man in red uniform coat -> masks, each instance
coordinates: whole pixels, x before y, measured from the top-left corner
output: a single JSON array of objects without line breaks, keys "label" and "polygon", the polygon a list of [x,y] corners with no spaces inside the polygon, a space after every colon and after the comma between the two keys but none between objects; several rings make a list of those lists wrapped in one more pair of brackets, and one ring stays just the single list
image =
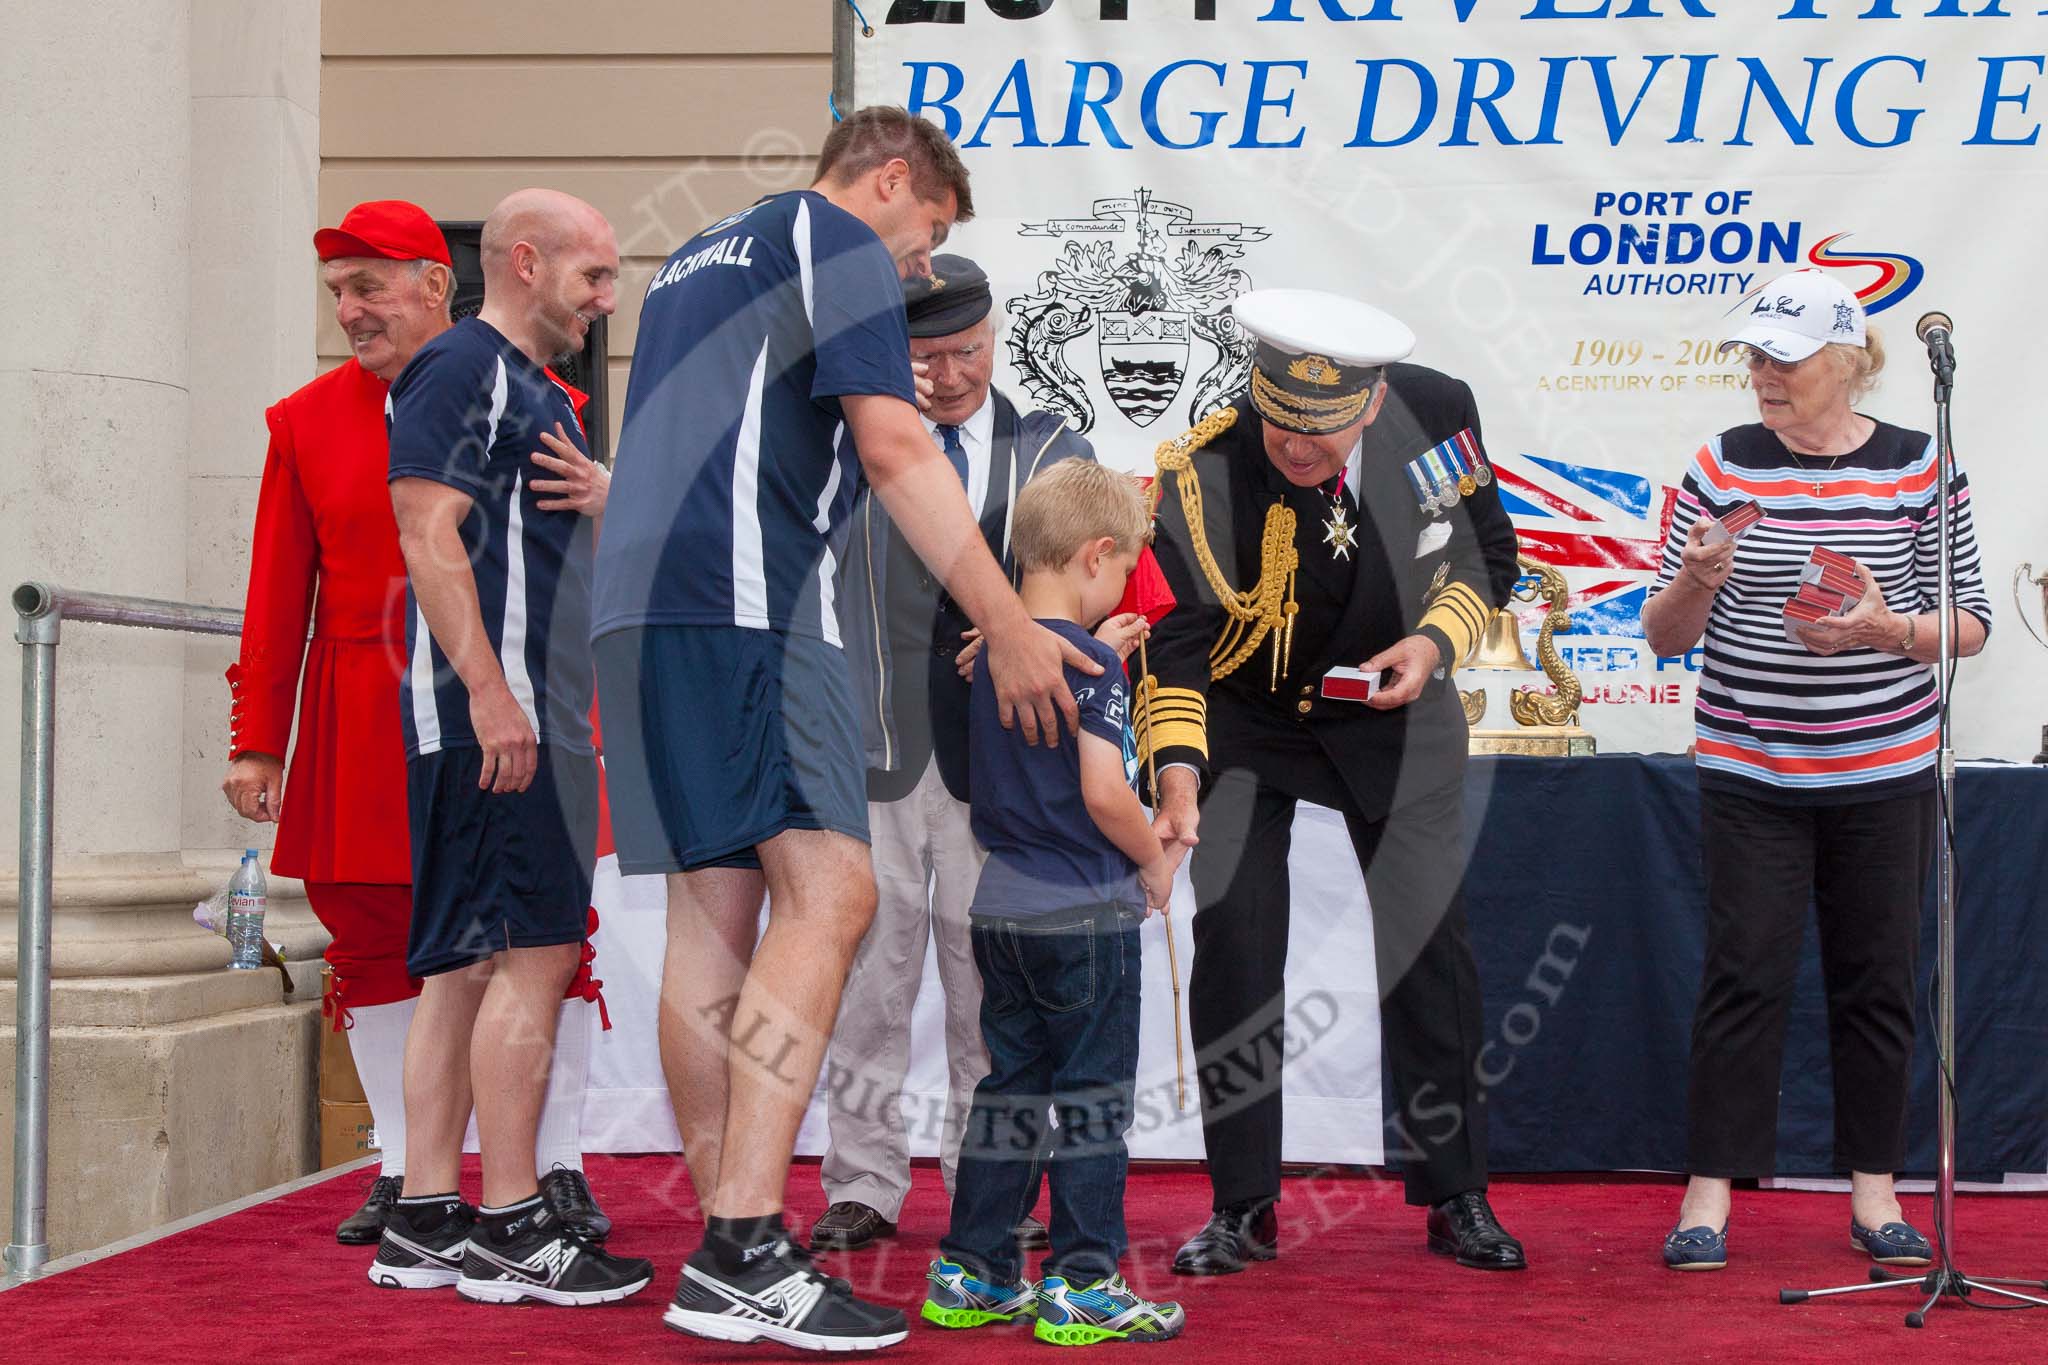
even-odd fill
[{"label": "man in red uniform coat", "polygon": [[[423,344],[449,327],[454,278],[443,234],[425,210],[399,200],[356,205],[336,228],[315,233],[314,244],[354,357],[267,410],[270,441],[255,525],[240,660],[227,672],[233,695],[231,761],[222,790],[245,819],[278,822],[272,869],[304,880],[311,906],[333,939],[325,954],[334,980],[325,1008],[348,1036],[384,1160],[364,1204],[336,1229],[341,1243],[375,1244],[402,1185],[405,1144],[402,1068],[405,1039],[421,985],[404,970],[412,893],[404,745],[399,730],[398,681],[404,671],[405,570],[387,485],[386,388]],[[609,1228],[582,1175],[580,1126],[591,1013],[598,996],[586,944],[584,966],[568,992],[537,1149],[543,1190],[564,1221],[601,1240]],[[565,506],[601,513],[609,478],[601,465],[540,452]],[[298,734],[286,803],[284,758],[291,736],[296,693]],[[569,390],[580,415],[585,396]]]}]

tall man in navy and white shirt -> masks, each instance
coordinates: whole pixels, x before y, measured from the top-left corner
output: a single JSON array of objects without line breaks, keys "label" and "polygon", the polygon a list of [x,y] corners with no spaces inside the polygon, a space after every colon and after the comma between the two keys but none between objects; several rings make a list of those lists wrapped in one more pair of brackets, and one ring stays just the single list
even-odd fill
[{"label": "tall man in navy and white shirt", "polygon": [[[898,278],[922,273],[953,222],[972,215],[967,173],[943,132],[899,109],[869,108],[846,118],[827,137],[811,189],[768,197],[688,240],[655,275],[646,297],[628,390],[613,509],[598,559],[593,627],[621,870],[668,874],[669,934],[659,1019],[663,1060],[681,1137],[707,1221],[704,1246],[688,1260],[668,1324],[703,1336],[855,1350],[885,1346],[907,1334],[903,1314],[840,1293],[792,1249],[780,1218],[788,1163],[836,1013],[848,964],[874,912],[860,738],[833,601],[855,487],[864,472],[914,548],[985,635],[1005,720],[1049,744],[1077,718],[1061,665],[1099,666],[1031,620],[983,542],[960,483],[920,422]],[[757,926],[764,888],[771,903],[765,934]],[[837,441],[843,427],[854,435],[858,458]]]},{"label": "tall man in navy and white shirt", "polygon": [[[408,1152],[404,1189],[368,1274],[374,1284],[401,1289],[454,1285],[462,1296],[485,1302],[601,1303],[639,1291],[652,1277],[650,1262],[615,1257],[566,1227],[538,1195],[534,1151],[561,996],[579,961],[594,867],[598,777],[590,726],[589,590],[595,526],[533,475],[542,447],[585,449],[571,397],[544,367],[551,358],[580,349],[593,320],[612,311],[619,260],[612,229],[589,204],[549,190],[523,190],[493,210],[480,236],[486,298],[481,311],[423,346],[392,385],[388,400],[392,499],[409,579],[408,670],[399,701],[407,750],[414,893],[407,971],[426,981],[407,1041],[405,1080]],[[481,1218],[459,1195],[461,1145],[473,1098],[483,1162]]]},{"label": "tall man in navy and white shirt", "polygon": [[[857,500],[838,605],[866,748],[866,793],[878,898],[875,916],[849,971],[827,1064],[828,1147],[819,1171],[829,1207],[811,1227],[811,1247],[853,1250],[892,1234],[911,1183],[909,1143],[899,1099],[910,1056],[911,1007],[920,994],[928,939],[933,942],[943,998],[948,1085],[939,1135],[940,1170],[947,1191],[953,1190],[967,1108],[990,1063],[980,1027],[981,980],[973,956],[967,916],[984,855],[968,823],[968,680],[957,667],[970,623],[903,538],[869,489]],[[1018,492],[1035,474],[1067,457],[1094,458],[1090,445],[1058,412],[1021,410],[993,384],[996,339],[989,279],[974,260],[952,254],[933,256],[930,273],[903,282],[912,360],[923,364],[933,388],[923,422],[963,483],[989,550],[1009,569],[1013,509]],[[1019,1226],[1020,1244],[1045,1247],[1045,1226],[1027,1216]]]}]

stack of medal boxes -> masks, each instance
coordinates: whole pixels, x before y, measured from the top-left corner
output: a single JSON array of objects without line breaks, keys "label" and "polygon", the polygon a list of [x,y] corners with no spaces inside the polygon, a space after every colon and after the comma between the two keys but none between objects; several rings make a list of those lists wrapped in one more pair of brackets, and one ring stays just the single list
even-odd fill
[{"label": "stack of medal boxes", "polygon": [[1855,607],[1865,594],[1865,583],[1851,558],[1823,547],[1814,547],[1800,573],[1800,587],[1784,606],[1784,626],[1787,640],[1804,648],[1807,643],[1798,633],[1800,628],[1826,617],[1840,617]]}]

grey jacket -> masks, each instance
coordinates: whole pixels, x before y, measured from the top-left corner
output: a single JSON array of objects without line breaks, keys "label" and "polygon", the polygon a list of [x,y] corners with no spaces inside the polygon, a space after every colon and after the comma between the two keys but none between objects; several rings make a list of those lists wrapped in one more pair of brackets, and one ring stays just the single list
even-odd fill
[{"label": "grey jacket", "polygon": [[[915,659],[897,659],[885,618],[891,540],[899,534],[872,488],[864,485],[858,494],[837,597],[841,631],[862,726],[871,800],[892,800],[908,792],[922,774],[928,756],[936,753],[946,786],[957,799],[967,800],[966,757],[967,684],[956,674],[953,656],[970,621],[948,595],[940,594],[933,646]],[[990,391],[994,406],[988,491],[979,519],[985,542],[1005,571],[1015,575],[1009,554],[1012,505],[1016,491],[1042,468],[1070,456],[1094,460],[1092,448],[1059,414],[1041,411],[1022,413],[998,390]],[[903,670],[914,667],[922,674],[897,686]]]}]

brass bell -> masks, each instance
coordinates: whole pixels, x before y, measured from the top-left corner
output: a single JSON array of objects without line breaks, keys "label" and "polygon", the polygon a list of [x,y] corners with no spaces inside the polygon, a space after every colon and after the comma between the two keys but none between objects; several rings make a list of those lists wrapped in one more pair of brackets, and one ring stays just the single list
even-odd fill
[{"label": "brass bell", "polygon": [[1529,660],[1523,648],[1518,625],[1512,613],[1503,608],[1493,614],[1482,637],[1462,666],[1471,669],[1493,669],[1526,672],[1538,671],[1537,666]]}]

